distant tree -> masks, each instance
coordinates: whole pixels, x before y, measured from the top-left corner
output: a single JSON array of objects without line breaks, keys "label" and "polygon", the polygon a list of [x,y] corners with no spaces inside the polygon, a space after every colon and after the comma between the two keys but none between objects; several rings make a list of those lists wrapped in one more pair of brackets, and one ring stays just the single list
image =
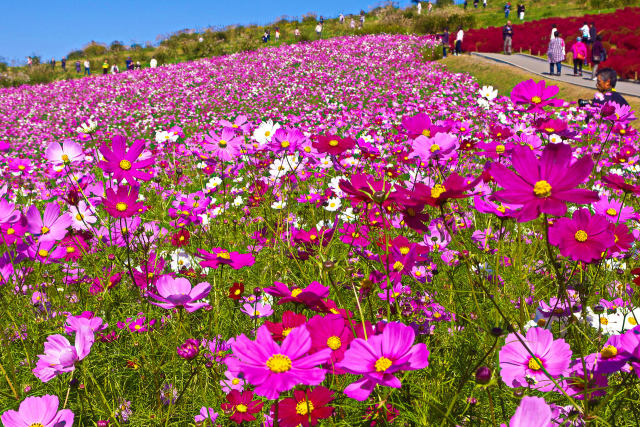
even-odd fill
[{"label": "distant tree", "polygon": [[86,46],[85,46],[83,50],[85,55],[90,57],[102,55],[106,53],[107,52],[107,48],[103,44],[97,43],[93,41]]},{"label": "distant tree", "polygon": [[135,51],[140,50],[142,49],[142,45],[138,43],[132,43],[130,47],[130,49]]},{"label": "distant tree", "polygon": [[41,56],[37,54],[33,53],[35,54],[30,55],[30,56],[32,60],[32,65],[34,65],[35,66],[40,64],[41,62]]},{"label": "distant tree", "polygon": [[68,53],[67,56],[68,60],[71,60],[80,59],[84,57],[84,52],[81,50],[75,50],[73,51]]},{"label": "distant tree", "polygon": [[122,41],[115,40],[110,44],[110,48],[109,49],[114,52],[116,52],[124,50],[125,47]]}]

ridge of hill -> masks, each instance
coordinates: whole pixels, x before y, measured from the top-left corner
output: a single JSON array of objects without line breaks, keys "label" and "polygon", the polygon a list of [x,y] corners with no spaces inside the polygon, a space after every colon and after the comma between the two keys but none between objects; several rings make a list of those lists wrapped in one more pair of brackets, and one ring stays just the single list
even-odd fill
[{"label": "ridge of hill", "polygon": [[[102,73],[102,64],[106,60],[109,65],[116,63],[122,72],[125,68],[125,60],[130,57],[134,63],[138,62],[145,68],[153,57],[161,64],[184,62],[202,58],[253,50],[266,46],[276,46],[318,39],[315,28],[320,18],[312,12],[298,18],[283,18],[269,25],[235,25],[220,29],[208,29],[204,31],[182,30],[167,36],[157,46],[125,45],[117,40],[107,44],[92,42],[80,50],[74,50],[67,55],[66,70],[62,70],[59,59],[53,67],[38,57],[33,58],[33,66],[9,67],[5,64],[0,64],[0,86],[7,87],[48,82],[83,77],[83,72],[76,72],[76,61],[90,60],[92,74]],[[453,5],[453,0],[440,0],[429,14],[426,2],[422,1],[422,13],[418,14],[417,5],[401,8],[395,7],[392,2],[375,8],[364,14],[364,25],[360,28],[360,14],[347,14],[342,24],[338,17],[325,18],[321,38],[327,38],[347,35],[388,33],[393,34],[425,34],[441,32],[444,27],[449,27],[452,31],[460,25],[467,29],[503,25],[506,20],[503,8],[504,1],[488,0],[487,8],[483,8],[480,0],[478,8],[473,8],[473,0],[469,1],[466,9],[461,5]],[[640,0],[527,0],[513,2],[509,19],[519,22],[515,9],[518,2],[526,6],[525,21],[554,17],[580,16],[591,13],[608,13],[624,6],[640,4]],[[262,38],[266,30],[271,30],[271,39],[265,43]],[[275,28],[279,28],[281,36],[279,40],[275,40]],[[296,27],[300,33],[299,37],[294,34]]]}]

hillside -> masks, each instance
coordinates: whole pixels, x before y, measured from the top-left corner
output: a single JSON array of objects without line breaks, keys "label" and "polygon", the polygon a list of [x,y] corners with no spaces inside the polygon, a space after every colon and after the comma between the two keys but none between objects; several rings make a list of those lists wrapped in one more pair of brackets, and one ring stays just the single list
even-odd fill
[{"label": "hillside", "polygon": [[[146,67],[154,56],[160,64],[175,63],[257,49],[266,46],[276,46],[318,39],[315,28],[320,16],[310,13],[300,18],[285,18],[266,26],[249,25],[245,26],[239,25],[229,26],[223,29],[209,29],[203,32],[183,30],[167,36],[156,46],[125,46],[122,42],[114,41],[109,44],[91,42],[82,49],[70,52],[67,56],[67,72],[62,70],[59,57],[53,70],[48,63],[38,64],[49,59],[34,58],[33,67],[0,67],[0,86],[16,86],[27,83],[43,83],[59,80],[82,77],[82,73],[75,73],[75,62],[89,59],[93,75],[102,72],[101,67],[105,58],[109,64],[117,63],[121,71],[125,69],[125,61],[128,57]],[[418,15],[416,6],[397,8],[390,4],[375,8],[366,13],[364,25],[360,29],[358,12],[345,15],[344,23],[340,23],[338,17],[325,17],[321,38],[328,38],[340,36],[384,33],[393,34],[430,34],[442,31],[447,26],[452,29],[461,25],[465,28],[482,28],[504,24],[503,1],[489,0],[487,8],[474,9],[472,0],[466,10],[460,5],[443,5],[434,7],[431,13],[427,13],[427,3],[423,2],[422,14]],[[640,0],[592,0],[588,2],[576,0],[528,0],[523,2],[526,8],[525,21],[554,16],[561,17],[610,12],[621,6],[640,3]],[[266,29],[271,31],[271,39],[266,43],[261,42]],[[513,2],[512,21],[519,22],[514,11],[517,2]],[[279,28],[281,35],[280,40],[275,40],[275,28]],[[296,27],[301,32],[299,37],[294,34]],[[355,28],[351,28],[351,19],[354,19]]]}]

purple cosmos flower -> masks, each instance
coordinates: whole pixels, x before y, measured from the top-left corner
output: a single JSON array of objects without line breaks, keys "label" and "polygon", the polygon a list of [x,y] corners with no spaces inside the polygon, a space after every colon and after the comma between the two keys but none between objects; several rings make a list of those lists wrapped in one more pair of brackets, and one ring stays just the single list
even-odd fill
[{"label": "purple cosmos flower", "polygon": [[[510,418],[509,427],[551,427],[557,425],[551,422],[552,418],[552,412],[551,408],[542,397],[525,396],[511,419]],[[504,423],[501,425],[507,427]]]},{"label": "purple cosmos flower", "polygon": [[331,350],[328,348],[309,355],[307,353],[311,347],[311,337],[305,326],[296,327],[284,339],[282,345],[278,345],[273,339],[267,327],[263,325],[258,329],[255,341],[251,341],[243,334],[238,337],[232,345],[233,357],[226,360],[228,368],[244,373],[247,382],[256,386],[255,393],[270,399],[277,399],[281,392],[287,391],[298,385],[318,385],[325,379],[325,370],[317,367],[329,359]]},{"label": "purple cosmos flower", "polygon": [[213,248],[211,253],[201,249],[197,250],[204,260],[199,263],[203,267],[208,267],[216,269],[222,265],[228,265],[234,269],[239,269],[244,267],[253,265],[255,262],[254,256],[250,254],[244,254],[237,252],[231,252],[222,248]]},{"label": "purple cosmos flower", "polygon": [[10,203],[3,199],[0,199],[0,224],[17,222],[20,219],[21,215],[20,211],[16,209],[14,204]]},{"label": "purple cosmos flower", "polygon": [[543,80],[537,83],[532,79],[520,82],[513,89],[510,96],[513,103],[517,105],[520,104],[529,104],[527,111],[538,113],[544,112],[544,107],[549,106],[559,107],[563,105],[563,101],[558,99],[553,98],[559,91],[558,86],[546,86],[546,82]]},{"label": "purple cosmos flower", "polygon": [[84,154],[81,146],[77,143],[71,140],[65,140],[61,146],[58,142],[50,143],[45,152],[45,158],[50,161],[51,161],[54,166],[66,165],[84,160]]},{"label": "purple cosmos flower", "polygon": [[554,340],[551,332],[545,329],[535,327],[528,330],[525,337],[519,336],[526,346],[526,348],[514,333],[509,334],[506,339],[505,344],[500,351],[499,356],[502,380],[510,387],[526,387],[530,384],[533,388],[543,391],[551,391],[555,386],[545,373],[545,370],[550,376],[556,377],[566,374],[571,361],[572,352],[569,345],[562,339]]},{"label": "purple cosmos flower", "polygon": [[192,312],[208,305],[207,303],[197,303],[196,301],[206,297],[209,293],[211,289],[211,284],[204,282],[198,284],[192,288],[189,280],[182,278],[174,278],[168,275],[164,275],[157,280],[156,287],[159,295],[152,293],[148,295],[161,302],[152,302],[150,303],[166,309],[172,309],[178,307],[183,307],[188,312]]},{"label": "purple cosmos flower", "polygon": [[73,425],[74,415],[70,409],[65,409],[58,411],[59,403],[58,397],[54,395],[45,395],[40,397],[33,396],[25,398],[20,404],[18,411],[8,410],[2,414],[1,419],[4,426],[11,427],[70,427]]},{"label": "purple cosmos flower", "polygon": [[216,413],[213,408],[202,407],[199,413],[199,414],[194,417],[194,420],[196,424],[200,423],[204,423],[206,421],[210,421],[212,425],[215,425],[215,422],[218,416],[218,415],[217,411]]},{"label": "purple cosmos flower", "polygon": [[427,161],[432,158],[437,159],[447,159],[453,156],[460,145],[457,137],[446,133],[437,133],[433,138],[428,138],[422,135],[418,136],[412,143],[412,147],[413,151],[409,154],[409,158],[418,157],[423,161]]},{"label": "purple cosmos flower", "polygon": [[316,281],[311,282],[306,288],[299,288],[295,286],[291,289],[283,283],[275,281],[273,286],[264,288],[264,292],[273,296],[280,297],[278,304],[283,304],[287,302],[295,302],[304,304],[310,307],[316,306],[323,298],[327,298],[329,295],[329,288]]},{"label": "purple cosmos flower", "polygon": [[566,202],[585,204],[598,200],[597,192],[574,188],[587,179],[593,167],[593,161],[587,156],[581,158],[571,165],[572,151],[570,146],[563,144],[551,144],[545,147],[542,156],[539,160],[528,147],[517,147],[513,149],[512,163],[517,174],[498,163],[493,163],[490,168],[490,173],[504,189],[495,193],[493,197],[502,202],[524,205],[517,218],[519,222],[526,222],[535,219],[542,213],[558,216],[563,216],[567,211]]},{"label": "purple cosmos flower", "polygon": [[153,158],[148,158],[141,160],[137,160],[140,156],[145,148],[145,142],[137,139],[127,151],[126,137],[119,135],[115,135],[112,139],[111,149],[110,150],[104,142],[99,149],[105,160],[100,161],[99,166],[106,172],[112,174],[114,179],[119,182],[125,179],[130,183],[136,180],[147,181],[151,179],[151,174],[141,171],[145,168],[153,164]]},{"label": "purple cosmos flower", "polygon": [[606,389],[608,385],[607,376],[601,373],[596,366],[597,360],[597,356],[592,354],[572,361],[566,379],[560,384],[568,395],[576,399],[583,400],[588,398],[591,399],[602,396],[606,393]]},{"label": "purple cosmos flower", "polygon": [[68,213],[60,214],[60,207],[57,203],[53,202],[47,204],[43,215],[41,216],[36,206],[31,206],[27,212],[26,217],[28,225],[28,231],[33,234],[39,236],[39,242],[52,242],[60,240],[65,237],[67,233],[67,228],[72,224],[72,219]]},{"label": "purple cosmos flower", "polygon": [[352,342],[343,359],[337,366],[347,372],[356,375],[363,375],[363,378],[347,386],[344,392],[347,396],[359,401],[363,401],[367,399],[377,384],[395,388],[401,388],[401,381],[393,374],[402,371],[422,369],[428,365],[429,352],[424,343],[414,344],[415,334],[412,328],[401,323],[394,322],[386,325],[382,334],[369,337],[368,341],[358,337]]},{"label": "purple cosmos flower", "polygon": [[235,130],[231,128],[224,128],[220,136],[212,133],[204,136],[204,141],[203,148],[210,153],[216,158],[223,161],[232,161],[241,151],[241,147],[244,140],[241,136],[237,136]]},{"label": "purple cosmos flower", "polygon": [[575,260],[579,260],[587,263],[601,258],[604,251],[615,243],[615,238],[612,225],[604,216],[598,215],[591,215],[588,209],[585,208],[574,211],[571,219],[567,218],[560,218],[549,228],[549,243],[560,248],[560,253]]},{"label": "purple cosmos flower", "polygon": [[75,344],[72,346],[64,336],[57,334],[49,336],[44,344],[45,353],[38,356],[38,360],[36,366],[33,370],[34,375],[45,383],[61,373],[74,371],[75,367],[75,363],[83,359],[88,355],[95,340],[94,333],[87,326],[77,331],[75,335]]}]

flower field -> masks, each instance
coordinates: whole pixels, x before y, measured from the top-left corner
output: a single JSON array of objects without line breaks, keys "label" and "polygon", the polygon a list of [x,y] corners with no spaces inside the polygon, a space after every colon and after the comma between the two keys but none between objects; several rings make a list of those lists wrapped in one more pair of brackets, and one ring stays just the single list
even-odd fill
[{"label": "flower field", "polygon": [[[548,18],[514,25],[513,49],[528,51],[535,55],[539,54],[546,55],[548,47],[552,24],[556,24],[559,31],[567,44],[566,52],[581,34],[579,30],[583,25],[585,21],[589,23],[594,22],[599,35],[602,36],[604,46],[607,52],[607,59],[600,67],[610,67],[616,70],[622,78],[635,79],[640,72],[640,28],[637,24],[640,20],[640,7],[628,7],[609,14],[586,15],[582,17]],[[502,28],[489,27],[481,29],[472,29],[467,32],[463,44],[463,48],[469,51],[492,52],[503,52]]]},{"label": "flower field", "polygon": [[438,43],[431,37],[379,35],[337,38],[113,75],[0,90],[0,166],[4,184],[0,189],[0,293],[3,302],[0,320],[0,415],[5,426],[293,425],[488,425],[531,426],[634,425],[640,382],[640,330],[638,248],[638,135],[633,127],[634,113],[616,104],[581,109],[557,96],[557,87],[526,80],[508,94],[499,94],[422,57]]}]

